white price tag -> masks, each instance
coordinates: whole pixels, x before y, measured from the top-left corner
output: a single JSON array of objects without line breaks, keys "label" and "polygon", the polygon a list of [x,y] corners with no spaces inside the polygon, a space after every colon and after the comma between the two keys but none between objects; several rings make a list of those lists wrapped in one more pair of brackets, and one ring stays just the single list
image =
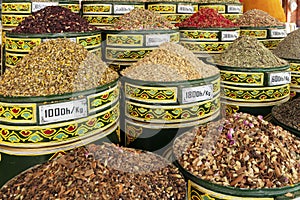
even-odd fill
[{"label": "white price tag", "polygon": [[221,34],[221,40],[224,41],[232,41],[238,38],[239,36],[238,32],[236,31],[222,31]]},{"label": "white price tag", "polygon": [[178,13],[185,13],[190,14],[194,13],[194,6],[190,5],[178,5]]},{"label": "white price tag", "polygon": [[269,76],[269,85],[272,86],[288,84],[291,82],[291,72],[273,72],[275,73],[270,73]]},{"label": "white price tag", "polygon": [[157,46],[165,42],[170,42],[170,35],[168,34],[160,34],[156,35],[152,34],[154,35],[146,35],[146,46]]},{"label": "white price tag", "polygon": [[272,29],[270,32],[270,37],[273,38],[282,38],[287,36],[287,32],[286,29]]},{"label": "white price tag", "polygon": [[134,5],[114,5],[114,14],[124,14],[129,12],[134,9]]},{"label": "white price tag", "polygon": [[242,13],[242,6],[236,5],[228,5],[227,8],[227,13]]},{"label": "white price tag", "polygon": [[57,2],[32,2],[32,12],[36,12],[48,6],[57,6],[60,4]]},{"label": "white price tag", "polygon": [[64,121],[81,118],[87,116],[87,100],[85,99],[79,99],[81,100],[76,100],[68,102],[59,103],[39,106],[39,116],[40,124],[45,124]]},{"label": "white price tag", "polygon": [[190,103],[202,101],[212,99],[213,97],[213,85],[211,84],[209,85],[199,86],[195,87],[185,88],[182,89],[182,103]]}]

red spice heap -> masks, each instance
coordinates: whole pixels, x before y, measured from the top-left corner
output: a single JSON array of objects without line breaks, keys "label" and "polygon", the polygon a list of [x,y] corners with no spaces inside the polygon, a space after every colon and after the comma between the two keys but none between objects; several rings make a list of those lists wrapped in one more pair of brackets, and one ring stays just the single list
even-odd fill
[{"label": "red spice heap", "polygon": [[210,8],[202,8],[197,12],[195,13],[191,16],[185,20],[180,23],[176,23],[175,26],[180,27],[195,27],[200,28],[198,27],[205,28],[211,28],[216,27],[223,28],[236,27],[238,26],[228,19],[227,19],[217,12],[217,10]]}]

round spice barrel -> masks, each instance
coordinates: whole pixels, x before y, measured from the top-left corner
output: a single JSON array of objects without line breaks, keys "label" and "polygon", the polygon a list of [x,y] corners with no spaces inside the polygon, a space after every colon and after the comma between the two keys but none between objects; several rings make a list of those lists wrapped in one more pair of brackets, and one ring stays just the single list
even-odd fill
[{"label": "round spice barrel", "polygon": [[194,13],[198,11],[198,4],[194,2],[165,2],[161,1],[159,2],[147,2],[146,5],[146,9],[154,11],[159,13],[163,16],[169,21],[174,24],[180,22],[184,20],[190,16]]},{"label": "round spice barrel", "polygon": [[241,26],[240,29],[240,35],[243,36],[249,36],[253,37],[257,39],[264,44],[264,46],[271,50],[275,49],[282,40],[287,36],[287,32],[285,26],[265,27],[245,27]]},{"label": "round spice barrel", "polygon": [[234,2],[236,3],[231,3],[227,2],[229,3],[198,3],[199,9],[204,8],[212,8],[216,10],[226,18],[232,21],[233,21],[239,18],[243,13],[243,5],[240,3]]},{"label": "round spice barrel", "polygon": [[96,54],[101,58],[102,54],[102,47],[101,30],[97,31],[72,33],[58,33],[36,34],[26,34],[7,32],[5,37],[4,58],[4,68],[12,68],[26,55],[35,47],[39,45],[43,42],[52,39],[63,38],[67,38],[75,42],[84,46],[87,50]]},{"label": "round spice barrel", "polygon": [[103,41],[102,48],[102,60],[109,64],[111,66],[117,71],[118,71],[145,57],[149,53],[163,43],[166,42],[179,43],[179,33],[178,29],[168,29],[166,30],[102,30],[102,37]]},{"label": "round spice barrel", "polygon": [[87,20],[90,24],[100,27],[110,26],[124,14],[129,12],[135,8],[145,8],[145,4],[146,3],[142,2],[114,1],[81,1],[82,17],[83,18]]},{"label": "round spice barrel", "polygon": [[119,118],[120,114],[119,105],[119,81],[117,80],[108,84],[89,90],[79,92],[41,97],[0,97],[0,138],[1,142],[0,147],[0,170],[3,174],[1,176],[0,185],[4,184],[6,181],[25,169],[34,165],[45,161],[69,150],[73,148],[95,142],[108,141],[115,143],[120,143],[120,126]]},{"label": "round spice barrel", "polygon": [[273,106],[284,102],[288,101],[290,97],[290,91],[291,73],[289,70],[289,66],[276,67],[272,68],[243,68],[224,66],[217,65],[220,70],[221,76],[221,101],[228,105],[238,106],[238,110],[243,112],[247,112],[254,115],[266,115],[270,113]]},{"label": "round spice barrel", "polygon": [[168,146],[172,145],[172,140],[178,135],[190,128],[197,125],[206,123],[215,119],[220,115],[220,76],[218,74],[214,76],[202,79],[190,81],[168,82],[154,82],[135,80],[125,77],[121,78],[123,89],[122,94],[125,94],[122,98],[123,104],[121,107],[121,113],[124,113],[122,121],[125,120],[124,127],[120,127],[125,133],[125,145],[130,147],[163,153],[160,150]]},{"label": "round spice barrel", "polygon": [[221,53],[228,48],[228,47],[235,39],[239,37],[240,33],[239,28],[191,28],[179,27],[180,35],[180,44],[191,51],[195,54],[200,57],[206,57],[210,54],[214,54]]},{"label": "round spice barrel", "polygon": [[7,0],[3,0],[2,3],[2,25],[5,27],[15,27],[27,17],[31,15],[32,13],[37,11],[47,6],[56,6],[58,5],[69,9],[73,12],[79,14],[80,10],[80,6],[79,1],[74,1],[62,0],[58,1],[38,2],[31,2],[31,0],[25,0],[15,1]]}]

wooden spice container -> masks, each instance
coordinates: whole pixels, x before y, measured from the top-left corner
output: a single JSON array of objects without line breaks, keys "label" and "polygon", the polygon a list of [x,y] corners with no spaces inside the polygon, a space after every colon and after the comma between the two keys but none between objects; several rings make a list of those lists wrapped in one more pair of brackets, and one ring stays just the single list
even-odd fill
[{"label": "wooden spice container", "polygon": [[225,104],[230,105],[239,106],[238,110],[242,112],[246,112],[250,113],[254,115],[266,115],[270,113],[272,106],[288,101],[290,97],[290,91],[291,73],[289,70],[289,66],[276,67],[272,68],[243,68],[224,66],[216,65],[220,69],[221,77],[221,99]]},{"label": "wooden spice container", "polygon": [[0,97],[0,138],[1,142],[0,147],[0,153],[1,157],[0,164],[0,171],[4,173],[1,175],[0,186],[8,180],[22,171],[36,164],[44,162],[50,158],[56,157],[58,154],[62,154],[70,149],[88,144],[92,142],[108,141],[116,143],[120,143],[119,115],[120,117],[119,104],[119,81],[118,80],[94,89],[61,95],[57,95],[42,97]]},{"label": "wooden spice container", "polygon": [[285,27],[284,26],[268,27],[245,27],[241,26],[240,29],[240,35],[243,36],[249,36],[253,37],[257,39],[264,44],[264,46],[271,50],[275,49],[282,40],[287,36],[287,32]]},{"label": "wooden spice container", "polygon": [[12,68],[26,55],[35,47],[39,45],[43,42],[52,39],[63,38],[67,38],[75,42],[84,46],[87,50],[96,54],[101,58],[102,54],[102,44],[101,31],[91,31],[93,32],[79,33],[66,33],[32,34],[23,34],[7,32],[5,39],[4,56],[4,60],[3,58],[5,68]]},{"label": "wooden spice container", "polygon": [[[217,118],[220,113],[220,76],[218,74],[214,76],[198,80],[174,82],[154,82],[135,80],[125,77],[121,78],[124,96],[122,101],[124,105],[123,111],[125,123],[122,129],[125,133],[125,145],[131,147],[153,151],[157,151],[165,147],[171,145],[174,138],[178,135],[190,128],[199,124],[204,124]],[[198,93],[193,93],[193,91],[198,91]]]},{"label": "wooden spice container", "polygon": [[47,6],[56,6],[58,5],[69,9],[73,12],[79,14],[80,10],[80,6],[79,1],[74,1],[62,0],[54,2],[31,2],[31,0],[12,1],[10,0],[3,0],[2,5],[2,26],[5,27],[16,27],[22,21],[27,17],[31,15],[31,13],[35,12]]},{"label": "wooden spice container", "polygon": [[175,24],[184,20],[190,16],[194,13],[198,11],[198,4],[194,2],[187,2],[189,1],[183,2],[165,2],[161,1],[157,2],[156,1],[152,2],[147,2],[145,7],[149,10],[151,10],[159,13],[166,18],[166,19]]},{"label": "wooden spice container", "polygon": [[226,18],[232,21],[233,21],[239,18],[243,13],[243,5],[240,3],[198,3],[199,9],[204,8],[211,8],[215,9]]},{"label": "wooden spice container", "polygon": [[193,28],[179,27],[180,35],[180,44],[194,53],[200,57],[207,56],[211,54],[221,53],[228,48],[228,47],[235,39],[239,37],[240,33],[239,28]]},{"label": "wooden spice container", "polygon": [[179,29],[154,30],[107,30],[102,31],[103,44],[102,47],[102,60],[104,61],[113,68],[117,71],[119,71],[124,68],[141,59],[150,52],[159,46],[161,43],[168,42],[179,43]]},{"label": "wooden spice container", "polygon": [[82,18],[86,19],[91,25],[94,25],[100,27],[110,26],[124,14],[129,12],[135,8],[145,8],[145,4],[146,3],[142,2],[114,1],[82,1],[81,4],[82,14]]}]

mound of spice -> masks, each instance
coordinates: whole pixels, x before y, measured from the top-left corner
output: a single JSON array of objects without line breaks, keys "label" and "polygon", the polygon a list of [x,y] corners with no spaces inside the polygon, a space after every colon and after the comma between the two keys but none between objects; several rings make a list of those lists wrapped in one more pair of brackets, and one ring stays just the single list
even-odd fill
[{"label": "mound of spice", "polygon": [[136,8],[121,16],[120,17],[113,25],[107,28],[107,29],[126,30],[160,30],[173,29],[175,28],[173,24],[158,13],[154,11],[148,10],[141,8]]},{"label": "mound of spice", "polygon": [[273,53],[276,55],[281,58],[290,59],[300,59],[300,47],[299,49],[300,41],[300,29],[297,29],[288,34],[278,45],[276,49],[273,50]]},{"label": "mound of spice", "polygon": [[217,65],[226,66],[245,68],[269,68],[289,65],[286,61],[281,59],[274,54],[260,42],[255,38],[248,36],[241,36],[232,42],[226,50],[222,53],[214,56],[214,60]]},{"label": "mound of spice", "polygon": [[300,182],[300,140],[289,132],[263,119],[262,116],[255,116],[245,113],[236,113],[226,117],[224,120],[212,123],[207,126],[202,126],[194,129],[176,140],[174,148],[176,156],[181,166],[194,175],[200,178],[214,183],[219,185],[250,189],[267,188],[278,188],[295,184]]},{"label": "mound of spice", "polygon": [[10,181],[0,190],[0,199],[32,199],[97,199],[101,200],[114,199],[155,199],[170,200],[168,199],[180,200],[185,199],[185,181],[177,168],[163,158],[155,154],[117,146],[113,144],[104,144],[102,145],[91,145],[86,148],[81,148],[75,149],[64,156],[28,170]]},{"label": "mound of spice", "polygon": [[249,27],[268,27],[281,26],[285,26],[285,24],[272,16],[266,12],[258,9],[251,9],[253,10],[249,10],[246,12],[236,20],[236,24],[237,24],[242,27],[244,26]]},{"label": "mound of spice", "polygon": [[298,98],[273,107],[272,112],[272,116],[277,120],[285,125],[297,130],[300,131],[300,111],[299,113],[300,107],[300,97]]},{"label": "mound of spice", "polygon": [[219,70],[214,66],[205,64],[196,57],[193,53],[186,49],[182,46],[178,44],[172,43],[162,43],[160,47],[154,50],[142,59],[133,64],[129,67],[121,71],[121,75],[132,79],[148,81],[167,82],[182,81],[199,79],[208,77],[219,74]]},{"label": "mound of spice", "polygon": [[16,28],[11,31],[14,33],[26,33],[35,34],[52,33],[75,32],[86,32],[93,31],[97,30],[97,27],[89,24],[86,20],[82,18],[77,14],[66,8],[59,6],[48,6],[36,12],[33,12],[31,16],[26,17]]},{"label": "mound of spice", "polygon": [[7,96],[40,96],[55,95],[91,89],[112,82],[118,78],[118,74],[107,66],[103,61],[94,54],[86,50],[83,46],[71,41],[67,39],[57,39],[44,42],[40,45],[34,48],[30,53],[23,57],[21,61],[13,68],[8,68],[0,78],[0,95]]},{"label": "mound of spice", "polygon": [[199,11],[190,16],[190,17],[179,23],[176,23],[175,26],[180,27],[186,27],[205,28],[217,28],[215,27],[222,28],[237,27],[236,23],[235,25],[231,20],[225,18],[223,15],[219,14],[217,10],[210,8],[200,8]]}]

